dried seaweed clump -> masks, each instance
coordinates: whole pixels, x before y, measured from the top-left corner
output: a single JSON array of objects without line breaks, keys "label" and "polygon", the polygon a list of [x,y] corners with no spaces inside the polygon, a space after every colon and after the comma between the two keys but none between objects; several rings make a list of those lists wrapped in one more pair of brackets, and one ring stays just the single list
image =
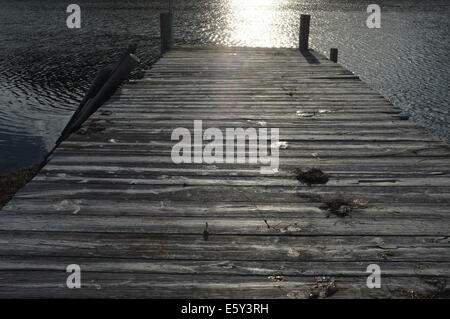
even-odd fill
[{"label": "dried seaweed clump", "polygon": [[330,297],[335,294],[338,290],[334,279],[333,278],[325,277],[316,277],[315,279],[315,283],[311,289],[307,297],[310,299],[325,298]]},{"label": "dried seaweed clump", "polygon": [[313,168],[306,172],[299,170],[296,171],[297,175],[297,179],[302,183],[310,185],[315,184],[326,184],[329,180],[330,175],[325,173],[321,170],[316,168]]}]

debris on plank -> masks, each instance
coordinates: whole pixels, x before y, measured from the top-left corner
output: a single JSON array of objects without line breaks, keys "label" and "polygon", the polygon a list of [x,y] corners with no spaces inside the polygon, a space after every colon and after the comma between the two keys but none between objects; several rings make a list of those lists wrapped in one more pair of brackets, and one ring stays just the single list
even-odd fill
[{"label": "debris on plank", "polygon": [[52,207],[57,211],[71,211],[71,214],[77,214],[80,210],[81,212],[81,205],[80,207],[81,200],[72,200],[74,201],[68,200],[63,200],[63,201],[53,204]]},{"label": "debris on plank", "polygon": [[266,219],[264,219],[264,222],[268,229],[271,229],[278,232],[283,233],[292,233],[299,232],[303,230],[296,222],[289,224],[285,225],[287,226],[280,227],[280,225],[283,223],[280,223],[274,226],[270,225]]},{"label": "debris on plank", "polygon": [[316,277],[315,279],[315,283],[309,292],[307,296],[309,299],[326,298],[333,296],[338,290],[337,286],[334,279],[329,277]]},{"label": "debris on plank", "polygon": [[355,199],[351,200],[340,197],[324,201],[322,205],[319,208],[327,211],[339,217],[345,217],[350,215],[352,211],[359,209],[364,209],[368,207],[369,201],[365,199]]},{"label": "debris on plank", "polygon": [[312,117],[316,115],[315,112],[305,112],[298,110],[300,111],[296,111],[296,115],[300,117]]},{"label": "debris on plank", "polygon": [[300,258],[304,257],[304,253],[295,249],[291,248],[289,248],[287,252],[287,256],[291,258]]},{"label": "debris on plank", "polygon": [[429,288],[419,291],[411,288],[409,289],[404,289],[400,291],[400,295],[412,299],[446,299],[450,298],[450,290],[447,286],[447,282],[446,278],[423,278],[422,280]]},{"label": "debris on plank", "polygon": [[276,231],[281,232],[280,228],[278,227],[281,223],[278,224],[274,226],[269,224],[269,222],[265,219],[264,218],[264,223],[265,223],[268,229],[272,229]]},{"label": "debris on plank", "polygon": [[267,122],[265,121],[257,121],[257,124],[261,126],[266,126],[267,124]]},{"label": "debris on plank", "polygon": [[285,281],[284,277],[279,275],[272,275],[267,277],[269,278],[268,279],[274,282],[280,282]]},{"label": "debris on plank", "polygon": [[350,201],[347,200],[342,198],[336,198],[334,199],[328,200],[323,203],[319,208],[323,210],[327,210],[327,211],[336,215],[340,217],[343,217],[348,216],[351,211]]},{"label": "debris on plank", "polygon": [[378,251],[377,256],[382,259],[387,260],[391,257],[393,257],[395,254],[391,251],[381,251],[383,252],[379,252]]},{"label": "debris on plank", "polygon": [[330,175],[325,173],[321,170],[317,168],[313,168],[306,172],[301,171],[303,170],[297,170],[296,172],[297,176],[296,177],[300,182],[304,184],[308,184],[310,186],[313,184],[326,184],[329,180]]},{"label": "debris on plank", "polygon": [[279,229],[278,230],[282,233],[293,233],[300,232],[304,229],[297,224],[299,223],[294,223],[285,226]]},{"label": "debris on plank", "polygon": [[357,208],[363,209],[368,207],[369,201],[366,199],[354,199],[351,201],[352,207]]},{"label": "debris on plank", "polygon": [[288,142],[282,141],[278,141],[280,142],[276,142],[271,144],[271,148],[287,149],[288,147]]},{"label": "debris on plank", "polygon": [[316,111],[308,111],[298,110],[296,111],[296,115],[300,117],[305,117],[305,118],[317,116],[323,115],[329,113],[333,112],[332,111],[325,109],[320,109]]},{"label": "debris on plank", "polygon": [[255,123],[259,125],[260,126],[267,126],[267,122],[262,120],[259,121],[255,120],[247,120],[247,122],[251,123]]},{"label": "debris on plank", "polygon": [[76,133],[76,134],[81,135],[88,135],[97,133],[105,130],[106,129],[106,125],[104,124],[112,124],[112,122],[110,121],[96,120],[91,120],[87,125],[83,125]]}]

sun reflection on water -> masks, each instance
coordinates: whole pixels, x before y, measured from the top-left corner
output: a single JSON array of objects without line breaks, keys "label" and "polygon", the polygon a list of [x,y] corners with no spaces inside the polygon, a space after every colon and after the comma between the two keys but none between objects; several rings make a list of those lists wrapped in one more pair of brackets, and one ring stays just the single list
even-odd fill
[{"label": "sun reflection on water", "polygon": [[285,0],[228,0],[228,12],[227,16],[228,42],[233,45],[242,46],[261,47],[290,46],[291,39],[293,35],[287,33],[286,24],[293,24],[288,20],[292,18],[291,13],[282,8],[289,2]]}]

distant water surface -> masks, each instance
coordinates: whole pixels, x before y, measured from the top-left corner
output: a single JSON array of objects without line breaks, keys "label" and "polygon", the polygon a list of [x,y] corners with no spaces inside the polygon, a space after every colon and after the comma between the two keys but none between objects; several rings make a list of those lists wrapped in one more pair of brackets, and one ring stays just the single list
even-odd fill
[{"label": "distant water surface", "polygon": [[[365,24],[367,16],[366,8],[371,2],[355,0],[178,0],[174,0],[175,16],[175,41],[179,44],[203,44],[233,46],[296,47],[298,42],[299,15],[306,12],[312,15],[311,46],[326,55],[330,47],[339,47],[339,62],[358,75],[428,130],[432,135],[450,143],[450,116],[448,87],[450,66],[449,26],[450,4],[448,0],[413,1],[374,1],[382,7],[382,29],[368,29]],[[114,1],[0,0],[0,174],[38,161],[50,150],[98,70],[104,65],[118,59],[123,49],[131,42],[139,43],[138,55],[145,69],[158,54],[159,36],[159,13],[168,8],[168,1]],[[82,8],[82,28],[77,31],[66,27],[66,6],[74,1]]]}]

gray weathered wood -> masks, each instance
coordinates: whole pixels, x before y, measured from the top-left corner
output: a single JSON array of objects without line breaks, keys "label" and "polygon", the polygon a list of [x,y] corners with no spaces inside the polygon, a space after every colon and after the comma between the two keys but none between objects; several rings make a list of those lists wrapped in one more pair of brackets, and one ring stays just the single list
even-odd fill
[{"label": "gray weathered wood", "polygon": [[[0,297],[148,297],[181,298],[186,297],[307,298],[318,275],[335,280],[339,290],[331,298],[379,298],[442,297],[448,294],[450,251],[450,148],[429,135],[412,121],[402,119],[401,112],[349,71],[311,50],[250,48],[176,47],[169,51],[140,79],[129,82],[75,134],[61,144],[41,171],[0,213]],[[260,164],[239,163],[231,164],[174,164],[170,156],[172,147],[171,132],[178,127],[193,129],[193,120],[203,120],[203,128],[279,128],[283,147],[280,151],[280,170],[272,175],[260,175]],[[324,202],[336,198],[367,202],[367,207],[355,207],[345,219],[323,209]],[[331,176],[327,184],[307,186],[296,179],[297,169],[320,168]],[[82,268],[82,289],[67,289],[65,266],[77,262]],[[380,264],[383,276],[381,289],[367,289],[365,268],[372,263]],[[203,236],[206,221],[208,225],[208,241]]]}]

